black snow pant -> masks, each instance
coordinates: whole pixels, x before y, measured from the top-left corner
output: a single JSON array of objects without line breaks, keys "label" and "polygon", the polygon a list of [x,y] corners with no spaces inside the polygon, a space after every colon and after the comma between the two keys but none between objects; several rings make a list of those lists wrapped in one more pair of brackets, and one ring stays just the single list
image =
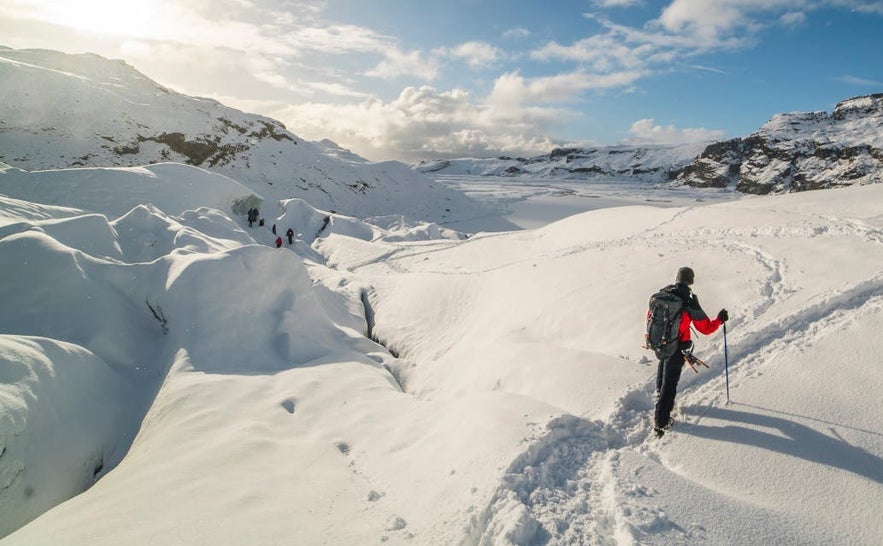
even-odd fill
[{"label": "black snow pant", "polygon": [[668,426],[676,395],[677,387],[685,361],[680,344],[673,355],[667,359],[660,360],[657,372],[657,378],[656,385],[658,396],[655,409],[654,422],[656,427],[662,428]]}]

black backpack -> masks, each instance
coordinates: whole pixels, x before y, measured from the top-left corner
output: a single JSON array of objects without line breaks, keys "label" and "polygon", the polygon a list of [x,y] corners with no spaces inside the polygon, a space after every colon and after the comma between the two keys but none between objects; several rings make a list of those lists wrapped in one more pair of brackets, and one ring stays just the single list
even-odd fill
[{"label": "black backpack", "polygon": [[645,337],[645,348],[653,350],[657,358],[661,360],[671,357],[677,349],[681,316],[685,306],[682,298],[675,293],[663,289],[650,297]]}]

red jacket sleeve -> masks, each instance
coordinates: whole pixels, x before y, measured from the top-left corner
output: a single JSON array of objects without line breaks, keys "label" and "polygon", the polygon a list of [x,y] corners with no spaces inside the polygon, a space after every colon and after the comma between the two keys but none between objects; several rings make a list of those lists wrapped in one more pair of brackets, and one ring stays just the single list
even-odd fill
[{"label": "red jacket sleeve", "polygon": [[699,332],[705,335],[709,335],[715,332],[722,325],[722,321],[717,318],[711,319],[707,317],[706,318],[692,321],[693,324]]},{"label": "red jacket sleeve", "polygon": [[682,315],[681,322],[679,326],[679,339],[682,341],[689,341],[691,338],[690,326],[691,322],[699,332],[705,335],[709,335],[715,332],[723,322],[716,318],[712,319],[706,316],[702,318],[692,320],[688,312],[684,311]]}]

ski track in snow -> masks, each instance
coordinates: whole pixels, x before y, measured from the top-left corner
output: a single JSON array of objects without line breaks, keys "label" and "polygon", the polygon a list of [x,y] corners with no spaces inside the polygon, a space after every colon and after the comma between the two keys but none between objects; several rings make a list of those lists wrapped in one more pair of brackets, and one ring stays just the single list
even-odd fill
[{"label": "ski track in snow", "polygon": [[[563,416],[550,423],[545,434],[511,464],[491,503],[474,522],[466,543],[492,544],[501,534],[514,544],[627,544],[639,542],[644,531],[652,531],[655,542],[664,541],[666,533],[682,540],[702,541],[701,535],[692,534],[667,518],[662,510],[655,510],[640,499],[650,495],[640,484],[619,482],[614,470],[623,451],[636,451],[660,464],[659,450],[666,440],[658,441],[651,433],[650,416],[653,406],[653,382],[649,381],[640,388],[628,392],[617,402],[615,410],[606,422],[585,420],[574,416]],[[883,309],[883,279],[882,275],[840,292],[793,315],[748,333],[731,350],[730,384],[732,391],[743,381],[757,375],[766,364],[776,361],[783,352],[801,351],[852,318],[857,308]],[[678,407],[711,407],[725,404],[724,379],[720,374],[704,372],[692,386],[678,393]],[[702,421],[705,413],[680,415],[680,421],[696,424]]]},{"label": "ski track in snow", "polygon": [[[561,544],[611,545],[640,543],[646,532],[652,534],[653,542],[679,541],[702,542],[704,534],[702,527],[687,529],[668,519],[665,513],[642,499],[652,496],[641,484],[620,481],[615,470],[623,452],[634,451],[664,466],[659,451],[668,439],[657,440],[650,432],[655,380],[651,379],[641,386],[622,395],[607,421],[590,421],[574,416],[562,416],[548,424],[545,435],[536,439],[507,469],[503,481],[487,507],[474,518],[463,544],[496,544],[500,537],[516,545]],[[766,299],[747,314],[752,320],[751,330],[728,331],[729,377],[731,392],[742,382],[760,374],[767,364],[777,361],[784,352],[800,352],[853,319],[857,309],[883,310],[883,274],[816,298],[792,314],[763,320],[764,315],[795,292],[788,284],[784,264],[762,248],[739,241],[724,242],[712,236],[715,230],[703,230],[689,237],[691,245],[722,246],[730,252],[748,254],[770,273],[761,293]],[[713,367],[696,377],[686,370],[679,391],[675,412],[680,407],[701,407],[707,410],[678,416],[682,422],[698,424],[712,407],[726,404],[724,375],[710,371],[723,368],[723,341],[711,349],[721,356],[708,363]],[[857,222],[819,216],[829,225],[794,230],[792,225],[781,227],[779,235],[806,237],[836,234],[858,236],[883,245],[883,231]],[[622,239],[573,247],[556,253],[561,256],[604,246],[633,244],[640,238],[645,244],[657,238],[659,226]],[[743,241],[760,234],[764,229],[746,229]]]}]

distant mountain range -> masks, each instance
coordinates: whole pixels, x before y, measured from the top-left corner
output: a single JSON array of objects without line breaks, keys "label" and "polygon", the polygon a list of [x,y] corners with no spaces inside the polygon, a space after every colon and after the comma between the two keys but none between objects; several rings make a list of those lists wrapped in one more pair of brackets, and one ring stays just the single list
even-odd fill
[{"label": "distant mountain range", "polygon": [[433,181],[400,162],[370,162],[328,141],[311,142],[301,139],[276,120],[227,107],[214,100],[187,96],[159,85],[124,62],[91,54],[72,55],[50,50],[18,50],[0,47],[0,162],[28,171],[78,167],[128,167],[164,162],[179,162],[229,176],[269,201],[300,197],[317,207],[361,217],[397,214],[437,222],[445,220],[447,208],[476,207],[463,193]]},{"label": "distant mountain range", "polygon": [[479,207],[461,192],[434,181],[423,174],[590,179],[629,179],[675,186],[732,188],[743,193],[764,194],[880,182],[883,178],[883,93],[841,101],[832,112],[778,114],[752,135],[720,142],[670,146],[619,146],[592,148],[559,148],[532,158],[467,158],[424,162],[410,167],[400,162],[370,162],[330,141],[312,142],[301,139],[278,121],[224,106],[216,100],[186,96],[159,85],[124,62],[90,54],[73,55],[47,50],[18,50],[0,47],[0,162],[28,171],[77,167],[135,166],[177,161],[231,177],[269,202],[298,197],[317,207],[362,217],[396,214],[443,223],[452,209],[460,211]]},{"label": "distant mountain range", "polygon": [[824,112],[778,114],[750,136],[718,142],[673,146],[621,146],[590,148],[558,148],[547,154],[530,158],[470,158],[424,162],[414,167],[421,172],[434,174],[585,179],[636,179],[641,181],[698,187],[730,187],[740,192],[755,194],[778,193],[882,182],[883,178],[883,93],[853,98],[840,102],[831,114]]}]

